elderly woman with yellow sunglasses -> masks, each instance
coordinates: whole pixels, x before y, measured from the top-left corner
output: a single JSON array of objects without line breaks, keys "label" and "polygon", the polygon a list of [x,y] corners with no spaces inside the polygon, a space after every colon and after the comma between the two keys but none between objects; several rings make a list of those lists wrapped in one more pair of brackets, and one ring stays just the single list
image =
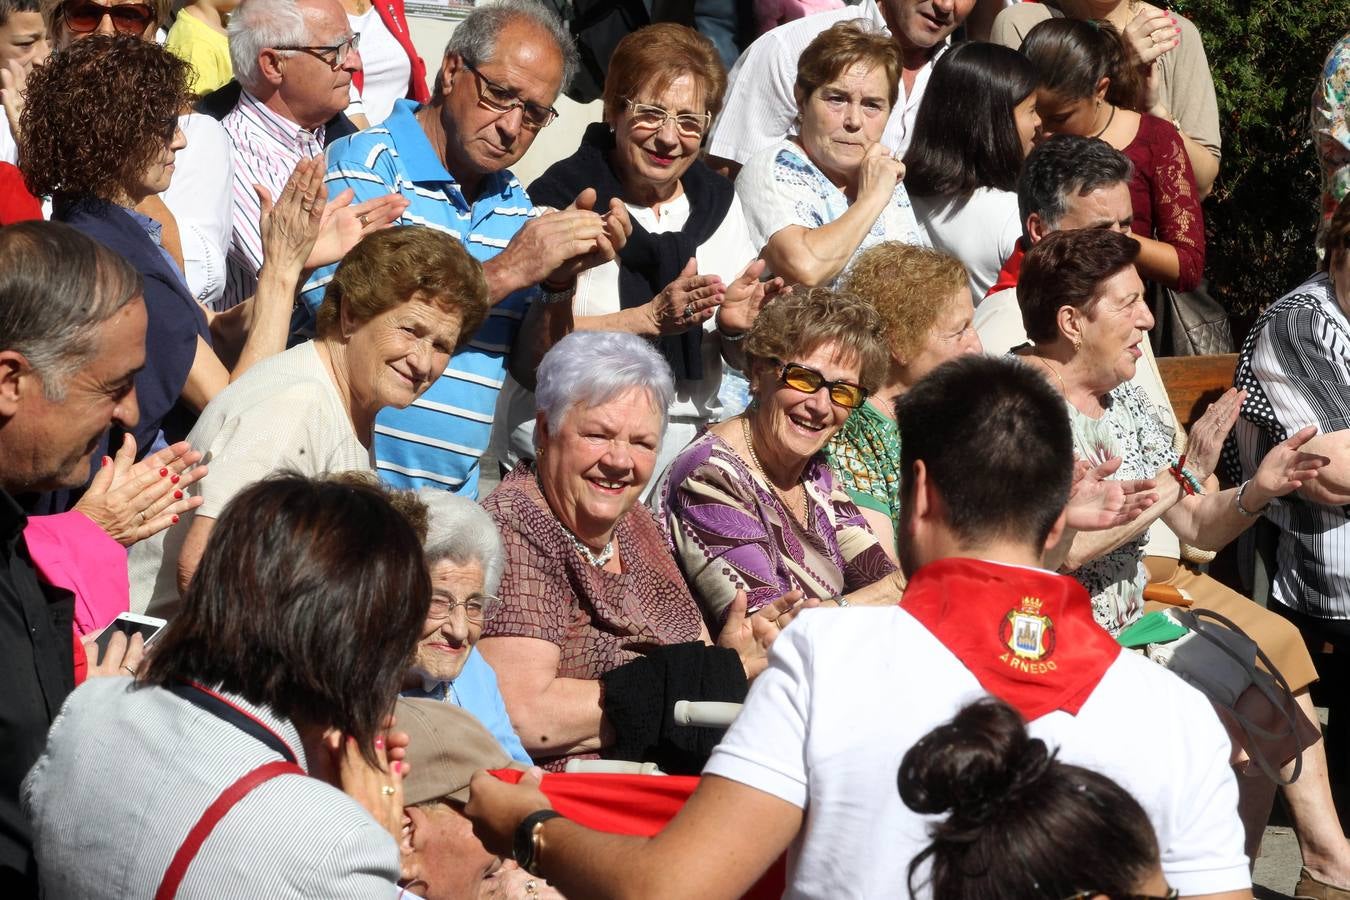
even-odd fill
[{"label": "elderly woman with yellow sunglasses", "polygon": [[737,591],[745,590],[751,612],[765,606],[791,590],[841,606],[895,603],[899,599],[900,574],[857,508],[833,478],[822,449],[887,370],[889,354],[881,339],[882,324],[874,307],[856,296],[819,288],[782,297],[765,306],[747,335],[745,350],[752,402],[745,414],[715,425],[685,449],[666,472],[653,498],[685,577],[716,633]]}]

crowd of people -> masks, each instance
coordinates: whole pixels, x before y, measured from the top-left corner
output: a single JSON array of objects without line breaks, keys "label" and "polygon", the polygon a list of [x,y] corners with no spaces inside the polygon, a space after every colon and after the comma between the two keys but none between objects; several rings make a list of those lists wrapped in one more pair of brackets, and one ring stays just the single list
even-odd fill
[{"label": "crowd of people", "polygon": [[[633,29],[608,56],[596,119],[572,147],[549,141],[560,95],[587,60],[553,4],[528,0],[476,4],[431,66],[419,58],[402,0],[0,0],[0,638],[10,674],[0,710],[0,890],[12,897],[884,897],[983,898],[1252,897],[1251,871],[1277,790],[1285,800],[1303,859],[1298,897],[1350,897],[1350,848],[1331,793],[1335,754],[1350,752],[1350,704],[1333,702],[1325,741],[1310,689],[1350,678],[1350,200],[1346,35],[1314,88],[1310,128],[1324,174],[1319,272],[1265,309],[1241,345],[1233,387],[1183,428],[1154,356],[1176,348],[1178,299],[1204,292],[1205,199],[1220,173],[1220,116],[1200,31],[1183,16],[1138,0],[756,2],[760,35],[742,51],[672,20]],[[1267,608],[1186,561],[1251,533],[1274,551]],[[511,170],[536,143],[553,161],[527,186]],[[1248,648],[1248,665],[1219,667],[1203,641]]]}]

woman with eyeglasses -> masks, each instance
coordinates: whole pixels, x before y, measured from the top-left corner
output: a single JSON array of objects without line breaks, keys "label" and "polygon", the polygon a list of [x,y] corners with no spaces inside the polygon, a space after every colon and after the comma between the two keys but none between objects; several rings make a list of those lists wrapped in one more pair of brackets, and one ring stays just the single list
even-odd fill
[{"label": "woman with eyeglasses", "polygon": [[432,600],[410,668],[405,676],[402,696],[435,699],[461,707],[474,715],[512,758],[527,765],[532,763],[511,725],[493,669],[476,649],[484,627],[502,605],[496,594],[501,583],[504,561],[502,542],[492,519],[476,502],[439,489],[425,488],[415,492],[390,492],[391,501],[408,517],[422,537],[423,549],[431,576]]},{"label": "woman with eyeglasses", "polygon": [[1001,700],[987,698],[963,708],[952,721],[929,732],[903,755],[898,779],[901,799],[916,813],[944,817],[930,825],[932,843],[909,864],[909,894],[942,900],[1177,900],[1178,890],[1169,889],[1162,870],[1158,842],[1150,820],[1138,801],[1109,777],[1089,769],[1059,761],[1043,740],[1031,737],[1019,713]]},{"label": "woman with eyeglasses", "polygon": [[832,285],[860,251],[888,239],[928,246],[928,237],[916,218],[903,183],[905,165],[879,141],[898,95],[901,66],[900,51],[893,38],[863,20],[855,19],[833,25],[814,38],[800,56],[794,92],[798,109],[797,132],[750,158],[737,177],[736,189],[745,209],[752,237],[772,272],[789,282],[810,286]]},{"label": "woman with eyeglasses", "polygon": [[830,470],[823,449],[848,418],[881,383],[889,363],[882,320],[871,304],[853,295],[818,288],[777,299],[761,311],[745,343],[752,402],[745,414],[715,425],[680,454],[663,477],[652,500],[663,521],[680,567],[715,634],[741,591],[745,593],[751,613],[773,607],[780,598],[794,594],[838,606],[894,604],[899,598],[901,583],[898,569]]},{"label": "woman with eyeglasses", "polygon": [[[664,22],[640,29],[623,38],[612,55],[604,87],[604,121],[590,125],[577,152],[549,168],[528,190],[535,204],[564,209],[587,186],[598,189],[597,209],[604,209],[615,196],[626,205],[634,228],[617,259],[582,273],[571,295],[552,298],[571,303],[576,330],[626,331],[651,340],[673,369],[676,387],[658,472],[705,426],[727,415],[719,398],[724,364],[740,366],[739,344],[759,304],[781,288],[781,281],[758,282],[762,269],[732,184],[699,160],[702,141],[722,104],[727,74],[711,40],[684,26]],[[529,392],[513,381],[507,386],[507,444],[498,454],[508,465],[533,456],[534,401]]]},{"label": "woman with eyeglasses", "polygon": [[674,388],[668,363],[645,339],[628,333],[587,331],[570,333],[548,351],[540,364],[535,433],[537,464],[517,466],[483,502],[502,536],[506,563],[498,591],[503,605],[485,625],[478,648],[497,674],[510,718],[526,750],[547,769],[563,770],[570,760],[597,756],[656,763],[667,773],[697,773],[721,735],[721,730],[673,727],[668,699],[742,701],[748,681],[765,668],[765,649],[792,618],[800,594],[790,594],[765,614],[746,617],[744,596],[732,605],[716,647],[654,515],[637,501],[653,473]]}]

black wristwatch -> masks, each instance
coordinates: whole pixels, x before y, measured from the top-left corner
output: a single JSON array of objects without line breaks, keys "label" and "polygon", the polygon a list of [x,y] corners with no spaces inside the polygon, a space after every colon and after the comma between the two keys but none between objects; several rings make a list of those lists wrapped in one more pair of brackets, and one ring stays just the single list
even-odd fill
[{"label": "black wristwatch", "polygon": [[561,817],[561,813],[551,809],[541,809],[525,817],[518,825],[513,839],[513,857],[517,864],[531,875],[539,875],[536,871],[538,847],[538,833],[543,823],[552,818]]}]

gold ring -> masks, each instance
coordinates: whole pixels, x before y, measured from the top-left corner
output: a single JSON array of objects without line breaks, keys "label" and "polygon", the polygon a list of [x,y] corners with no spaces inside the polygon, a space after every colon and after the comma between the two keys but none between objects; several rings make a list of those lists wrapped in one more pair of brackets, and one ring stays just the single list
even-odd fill
[{"label": "gold ring", "polygon": [[386,785],[381,788],[382,795],[387,796],[393,796],[396,792],[395,788],[389,785]]},{"label": "gold ring", "polygon": [[136,675],[136,671],[127,665],[124,664],[119,667],[125,670],[134,677]]},{"label": "gold ring", "polygon": [[367,214],[363,213],[357,217],[359,222],[363,228],[369,226],[369,222]]}]

